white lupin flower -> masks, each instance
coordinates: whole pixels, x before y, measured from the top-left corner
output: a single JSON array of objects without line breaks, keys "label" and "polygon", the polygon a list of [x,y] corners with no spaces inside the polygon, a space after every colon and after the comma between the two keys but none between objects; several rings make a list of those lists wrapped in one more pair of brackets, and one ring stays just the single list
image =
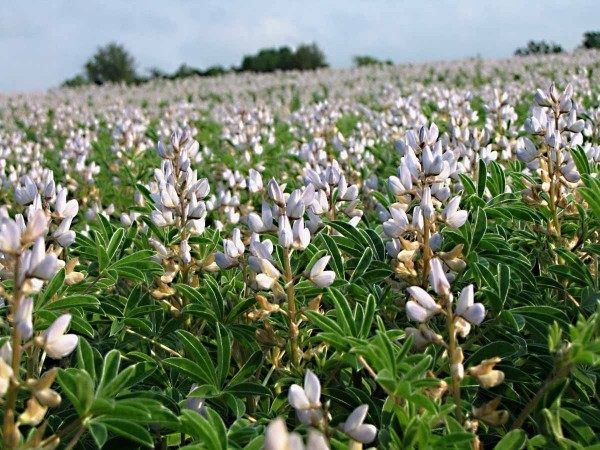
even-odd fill
[{"label": "white lupin flower", "polygon": [[191,261],[191,248],[187,240],[183,240],[180,242],[179,249],[179,255],[181,259],[184,264],[189,264]]},{"label": "white lupin flower", "polygon": [[412,286],[407,289],[408,292],[414,300],[407,301],[405,307],[408,318],[413,321],[421,323],[425,322],[433,316],[441,311],[441,306],[437,304],[433,298],[424,290],[417,286]]},{"label": "white lupin flower", "polygon": [[365,404],[358,407],[352,412],[343,426],[343,431],[355,441],[367,444],[375,440],[377,433],[377,428],[373,425],[363,423],[366,417],[369,407],[369,406]]},{"label": "white lupin flower", "polygon": [[529,163],[539,157],[539,153],[538,150],[528,137],[523,137],[518,139],[515,148],[516,153],[518,160],[525,163]]},{"label": "white lupin flower", "polygon": [[309,280],[318,287],[322,288],[330,286],[334,282],[335,278],[335,272],[331,271],[326,271],[324,270],[330,260],[331,256],[327,255],[319,259],[313,266],[310,271]]},{"label": "white lupin flower", "polygon": [[435,292],[439,295],[447,295],[450,291],[450,284],[443,269],[442,262],[437,258],[435,258],[430,261],[430,265],[429,280],[431,285]]},{"label": "white lupin flower", "polygon": [[67,201],[67,193],[68,193],[66,188],[61,188],[58,193],[54,207],[56,215],[60,218],[71,217],[75,217],[79,210],[79,206],[78,201],[74,199]]},{"label": "white lupin flower", "polygon": [[270,198],[280,207],[285,207],[285,201],[282,190],[276,180],[273,177],[268,183],[267,188],[267,192]]},{"label": "white lupin flower", "polygon": [[266,430],[264,444],[264,450],[330,450],[325,438],[321,433],[309,428],[308,434],[307,445],[305,446],[300,435],[294,432],[288,433],[284,420],[279,416],[269,424]]},{"label": "white lupin flower", "polygon": [[2,398],[6,393],[10,384],[10,381],[14,373],[10,365],[5,362],[4,359],[0,359],[0,398]]},{"label": "white lupin flower", "polygon": [[255,280],[259,289],[266,290],[270,290],[274,284],[281,276],[281,274],[269,260],[270,259],[258,257],[253,255],[249,257],[248,262],[251,267],[257,273]]},{"label": "white lupin flower", "polygon": [[260,173],[254,169],[250,169],[246,182],[249,191],[254,194],[263,191],[263,182],[262,177]]},{"label": "white lupin flower", "polygon": [[43,347],[47,354],[54,359],[60,359],[72,353],[78,342],[78,337],[73,334],[64,334],[69,326],[72,316],[69,314],[63,314],[56,319],[44,333]]},{"label": "white lupin flower", "polygon": [[576,167],[575,162],[572,158],[569,162],[560,168],[560,171],[566,180],[572,183],[576,183],[582,178]]},{"label": "white lupin flower", "polygon": [[0,359],[3,359],[5,362],[10,363],[12,359],[12,346],[10,342],[11,341],[6,341],[0,348]]},{"label": "white lupin flower", "polygon": [[20,249],[21,245],[21,231],[19,227],[15,221],[11,219],[4,219],[0,225],[0,251],[7,253],[16,253]]},{"label": "white lupin flower", "polygon": [[58,227],[53,234],[53,236],[58,242],[62,247],[68,247],[75,241],[76,235],[74,231],[70,230],[69,231],[73,217],[68,216],[63,219]]},{"label": "white lupin flower", "polygon": [[292,245],[294,249],[303,250],[307,248],[310,243],[311,235],[310,230],[304,226],[304,219],[300,218],[294,222],[292,229],[293,233],[293,243]]},{"label": "white lupin flower", "polygon": [[431,194],[431,190],[429,186],[428,186],[423,189],[423,191],[420,206],[421,211],[425,219],[430,220],[434,217],[434,211]]},{"label": "white lupin flower", "polygon": [[20,185],[15,189],[14,193],[16,202],[21,205],[26,205],[31,203],[35,200],[38,195],[37,185],[34,182],[29,175],[25,175],[21,180],[22,186]]},{"label": "white lupin flower", "polygon": [[550,107],[552,106],[552,102],[550,98],[541,89],[537,89],[534,99],[537,104],[538,105],[542,107]]},{"label": "white lupin flower", "polygon": [[461,316],[470,323],[474,325],[479,325],[484,320],[486,312],[482,303],[474,303],[474,290],[472,284],[463,288],[456,306],[455,314]]},{"label": "white lupin flower", "polygon": [[297,219],[303,217],[305,210],[305,206],[302,195],[301,191],[297,189],[292,192],[289,197],[287,202],[286,209],[286,214],[289,218],[293,219]]},{"label": "white lupin flower", "polygon": [[250,213],[248,217],[248,226],[252,232],[258,233],[270,231],[274,231],[276,229],[273,223],[273,216],[271,208],[267,202],[263,201],[262,203],[261,212],[261,216],[254,212]]},{"label": "white lupin flower", "polygon": [[188,396],[185,401],[185,409],[191,410],[196,412],[204,416],[206,413],[205,403],[205,399],[198,397],[193,397],[189,396],[189,395],[200,386],[194,382],[190,389]]},{"label": "white lupin flower", "polygon": [[323,416],[322,405],[320,401],[321,387],[320,382],[316,375],[311,371],[307,370],[304,381],[304,388],[296,384],[291,386],[288,395],[288,402],[296,411],[299,420],[306,425],[317,425],[321,420]]},{"label": "white lupin flower", "polygon": [[28,340],[33,334],[33,324],[32,319],[33,303],[33,299],[29,297],[21,299],[18,306],[14,316],[14,322],[19,334],[23,340]]},{"label": "white lupin flower", "polygon": [[38,237],[45,236],[48,230],[48,219],[45,213],[42,209],[37,209],[28,215],[28,222],[24,232],[23,233],[22,240],[25,242],[30,242],[35,241]]},{"label": "white lupin flower", "polygon": [[451,228],[458,228],[462,226],[466,221],[468,217],[468,211],[458,210],[461,198],[461,196],[457,196],[452,199],[448,203],[441,215],[442,220],[443,220],[447,223],[445,224]]},{"label": "white lupin flower", "polygon": [[392,218],[383,223],[383,230],[385,235],[392,238],[397,238],[401,236],[406,230],[409,224],[408,217],[403,209],[399,205],[395,204],[390,207],[389,210],[391,217]]},{"label": "white lupin flower", "polygon": [[58,259],[54,253],[46,254],[45,249],[45,243],[44,238],[40,237],[36,239],[31,250],[27,271],[29,276],[45,280],[49,280],[59,271],[59,264]]},{"label": "white lupin flower", "polygon": [[287,248],[291,247],[293,243],[293,232],[291,227],[289,218],[285,215],[279,216],[278,235],[278,239],[279,243],[282,247]]},{"label": "white lupin flower", "polygon": [[412,344],[416,349],[421,350],[434,343],[439,344],[443,342],[442,336],[436,333],[424,324],[420,324],[418,329],[411,327],[407,327],[405,330],[406,336],[413,336],[413,342]]},{"label": "white lupin flower", "polygon": [[423,149],[422,157],[423,165],[423,171],[425,176],[439,175],[442,171],[443,167],[443,159],[441,154],[434,154],[431,148],[428,146]]}]

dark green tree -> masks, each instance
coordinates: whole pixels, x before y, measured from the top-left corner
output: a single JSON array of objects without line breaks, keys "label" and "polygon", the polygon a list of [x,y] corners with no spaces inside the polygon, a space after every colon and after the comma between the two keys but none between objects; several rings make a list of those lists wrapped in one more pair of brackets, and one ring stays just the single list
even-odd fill
[{"label": "dark green tree", "polygon": [[299,70],[313,70],[319,68],[328,66],[324,54],[315,43],[308,45],[300,45],[296,50],[294,55],[295,59],[295,68]]},{"label": "dark green tree", "polygon": [[246,55],[243,59],[238,71],[269,72],[280,70],[284,71],[291,70],[309,70],[327,66],[323,52],[314,44],[309,45],[300,45],[294,52],[287,46],[280,47],[279,49],[273,48],[262,49],[255,55]]},{"label": "dark green tree", "polygon": [[600,32],[585,32],[583,36],[583,40],[582,47],[586,49],[596,49],[600,48]]},{"label": "dark green tree", "polygon": [[131,83],[136,81],[135,60],[126,50],[123,46],[113,42],[105,46],[98,49],[94,56],[91,57],[85,65],[85,71],[89,81],[99,84],[106,82],[122,82]]},{"label": "dark green tree", "polygon": [[65,80],[62,84],[63,87],[78,87],[87,84],[87,80],[84,76],[79,74],[69,79]]},{"label": "dark green tree", "polygon": [[549,54],[562,53],[564,50],[560,45],[553,42],[548,43],[545,41],[532,41],[534,40],[528,42],[527,46],[519,48],[515,51],[515,55],[520,56],[530,55]]},{"label": "dark green tree", "polygon": [[356,67],[360,67],[374,65],[393,65],[393,62],[390,60],[382,61],[368,55],[357,55],[353,57],[353,62]]}]

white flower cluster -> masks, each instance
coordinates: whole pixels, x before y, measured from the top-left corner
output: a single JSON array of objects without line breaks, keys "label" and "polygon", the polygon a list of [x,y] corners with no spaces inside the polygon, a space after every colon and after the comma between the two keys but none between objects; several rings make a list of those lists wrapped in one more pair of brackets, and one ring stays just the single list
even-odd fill
[{"label": "white flower cluster", "polygon": [[[290,387],[288,398],[289,403],[295,410],[298,418],[303,425],[310,426],[307,445],[303,445],[302,438],[296,433],[288,433],[284,420],[279,418],[271,422],[267,429],[265,437],[265,449],[272,450],[330,449],[323,430],[328,427],[329,415],[320,399],[321,395],[321,385],[317,376],[311,371],[307,369],[303,386],[295,384]],[[365,444],[373,442],[377,435],[377,429],[374,425],[364,423],[368,412],[368,405],[361,405],[354,410],[340,427],[341,431],[347,435],[350,439],[358,443]]]}]

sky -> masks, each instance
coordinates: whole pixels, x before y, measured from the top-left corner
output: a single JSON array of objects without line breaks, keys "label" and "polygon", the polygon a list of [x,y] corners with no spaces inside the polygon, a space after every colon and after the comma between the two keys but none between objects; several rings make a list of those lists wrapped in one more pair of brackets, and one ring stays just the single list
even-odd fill
[{"label": "sky", "polygon": [[600,29],[600,0],[299,0],[102,0],[0,0],[0,92],[38,91],[57,86],[64,80],[82,72],[85,61],[101,46],[113,41],[123,44],[135,58],[138,72],[144,73],[153,66],[172,72],[182,63],[201,68],[213,65],[237,66],[244,55],[254,53],[262,48],[316,42],[326,55],[332,67],[350,67],[354,55],[365,54],[399,63],[460,59],[478,56],[485,58],[507,57],[530,39],[554,41],[569,51],[580,45],[584,31]]}]

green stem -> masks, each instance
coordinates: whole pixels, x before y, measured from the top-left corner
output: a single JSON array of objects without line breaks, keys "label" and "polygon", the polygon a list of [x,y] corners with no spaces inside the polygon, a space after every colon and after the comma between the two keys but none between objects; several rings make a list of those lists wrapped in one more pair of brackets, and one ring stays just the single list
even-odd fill
[{"label": "green stem", "polygon": [[[12,337],[12,355],[11,366],[13,373],[13,377],[11,377],[8,389],[3,428],[4,441],[7,448],[13,449],[18,442],[13,442],[12,438],[16,429],[15,418],[15,412],[17,400],[17,395],[19,387],[18,379],[22,353],[21,344],[21,338],[17,326],[13,322]],[[13,320],[19,307],[22,293],[21,291],[20,274],[20,253],[15,256],[13,276],[14,278],[14,289],[12,301],[10,303]]]},{"label": "green stem", "polygon": [[431,255],[430,244],[430,227],[429,220],[423,215],[424,222],[423,223],[423,261],[422,274],[421,287],[425,290],[427,287],[427,283],[429,272],[429,264]]},{"label": "green stem", "polygon": [[449,345],[448,352],[449,350],[450,371],[452,379],[452,391],[455,408],[455,415],[458,422],[462,424],[461,393],[460,390],[460,380],[456,375],[452,369],[453,365],[461,362],[454,360],[456,352],[456,334],[454,321],[454,317],[452,309],[452,302],[447,299],[447,314],[449,338]]},{"label": "green stem", "polygon": [[64,449],[65,450],[71,450],[77,443],[86,431],[86,427],[82,425],[81,425],[77,432],[70,441]]},{"label": "green stem", "polygon": [[568,375],[572,367],[572,363],[568,363],[551,377],[550,377],[526,406],[510,428],[512,430],[521,428],[527,418],[531,413],[544,395],[550,390],[554,383]]},{"label": "green stem", "polygon": [[297,311],[295,302],[294,289],[293,276],[291,268],[291,256],[288,248],[284,248],[285,281],[286,285],[289,319],[290,323],[289,330],[292,364],[293,367],[298,367],[300,362],[299,357],[298,339],[296,327],[296,319]]}]

